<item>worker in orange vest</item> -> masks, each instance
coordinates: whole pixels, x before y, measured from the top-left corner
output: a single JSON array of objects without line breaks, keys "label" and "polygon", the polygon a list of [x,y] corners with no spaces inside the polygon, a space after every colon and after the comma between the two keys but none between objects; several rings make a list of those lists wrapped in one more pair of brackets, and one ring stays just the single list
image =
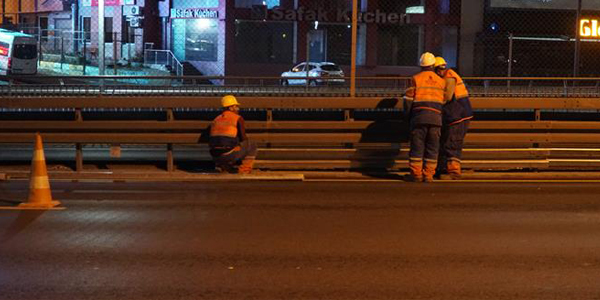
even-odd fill
[{"label": "worker in orange vest", "polygon": [[[222,172],[246,174],[251,173],[257,152],[256,145],[248,141],[245,130],[245,123],[243,117],[239,115],[239,104],[236,98],[232,95],[225,95],[221,100],[223,111],[219,116],[215,118],[211,126],[209,143],[210,153],[214,160],[216,168]],[[237,170],[235,169],[237,164],[241,164]]]},{"label": "worker in orange vest", "polygon": [[460,179],[462,173],[461,166],[462,150],[466,133],[467,133],[470,121],[473,117],[473,113],[469,97],[468,91],[461,77],[453,70],[447,67],[446,61],[441,57],[436,57],[435,67],[436,73],[446,79],[452,80],[455,87],[452,99],[443,106],[443,123],[440,150],[440,159],[442,163],[438,169],[441,173],[440,178],[449,177],[448,179]]},{"label": "worker in orange vest", "polygon": [[451,98],[451,94],[447,90],[447,86],[446,81],[434,72],[435,56],[429,52],[425,52],[420,58],[421,72],[413,76],[411,81],[411,85],[406,91],[404,98],[406,104],[405,109],[408,109],[410,113],[410,145],[409,160],[410,174],[406,179],[409,181],[422,182],[420,181],[432,182],[436,171],[442,123],[442,108],[445,102]]}]

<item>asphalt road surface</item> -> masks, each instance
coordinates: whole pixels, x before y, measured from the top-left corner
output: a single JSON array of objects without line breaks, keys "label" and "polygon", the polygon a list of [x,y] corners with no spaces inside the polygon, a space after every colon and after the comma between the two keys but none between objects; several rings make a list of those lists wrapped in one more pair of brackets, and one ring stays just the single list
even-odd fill
[{"label": "asphalt road surface", "polygon": [[[61,211],[0,211],[0,299],[129,299],[497,299],[600,299],[600,188],[598,184],[488,183],[438,183],[430,184],[355,182],[231,182],[159,183],[80,183],[52,182],[53,194],[68,209]],[[27,182],[0,182],[0,200],[5,204],[27,198]]]}]

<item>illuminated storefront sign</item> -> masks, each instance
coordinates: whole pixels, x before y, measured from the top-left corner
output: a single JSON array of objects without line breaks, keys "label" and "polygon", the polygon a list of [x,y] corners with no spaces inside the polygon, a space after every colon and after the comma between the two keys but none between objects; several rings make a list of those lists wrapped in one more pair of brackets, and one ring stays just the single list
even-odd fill
[{"label": "illuminated storefront sign", "polygon": [[218,18],[218,11],[200,8],[192,8],[180,9],[173,8],[171,11],[171,18],[190,18],[207,19],[211,19]]},{"label": "illuminated storefront sign", "polygon": [[580,37],[593,38],[600,38],[600,33],[599,20],[597,19],[593,19],[585,18],[580,20],[579,33]]},{"label": "illuminated storefront sign", "polygon": [[[266,19],[278,21],[308,21],[331,22],[343,22],[347,23],[351,22],[352,15],[351,10],[340,9],[336,11],[328,11],[321,8],[313,10],[300,7],[295,10],[274,9],[270,10],[266,13]],[[357,18],[360,23],[394,24],[399,24],[401,25],[407,23],[407,15],[405,14],[394,12],[387,12],[379,10],[368,12],[359,12]]]}]

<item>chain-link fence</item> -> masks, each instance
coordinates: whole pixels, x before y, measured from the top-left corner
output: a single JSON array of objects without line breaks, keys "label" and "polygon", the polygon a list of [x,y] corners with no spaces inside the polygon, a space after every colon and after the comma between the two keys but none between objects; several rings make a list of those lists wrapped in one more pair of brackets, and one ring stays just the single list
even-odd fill
[{"label": "chain-link fence", "polygon": [[[555,77],[578,76],[600,76],[600,36],[597,25],[600,17],[600,1],[590,0],[519,1],[493,0],[485,7],[482,28],[477,35],[477,49],[475,53],[478,60],[477,74],[488,76],[514,76]],[[578,5],[581,1],[580,19],[578,23]]]},{"label": "chain-link fence", "polygon": [[[104,31],[105,59],[108,67],[117,66],[125,68],[139,65],[166,70],[178,75],[270,77],[272,84],[348,84],[352,55],[352,0],[144,0],[104,0]],[[389,85],[388,77],[409,76],[418,70],[418,58],[425,50],[444,57],[449,65],[465,76],[597,76],[600,65],[600,1],[582,0],[581,21],[577,21],[577,0],[532,1],[516,0],[357,0],[358,16],[355,50],[357,75],[362,83],[369,85]],[[2,24],[38,37],[41,61],[99,66],[99,6],[96,0],[69,1],[74,19],[65,19],[64,12],[45,12],[33,26],[26,24]],[[344,77],[344,82],[323,77]],[[18,21],[19,15],[10,17]],[[583,35],[577,39],[578,30]]]}]

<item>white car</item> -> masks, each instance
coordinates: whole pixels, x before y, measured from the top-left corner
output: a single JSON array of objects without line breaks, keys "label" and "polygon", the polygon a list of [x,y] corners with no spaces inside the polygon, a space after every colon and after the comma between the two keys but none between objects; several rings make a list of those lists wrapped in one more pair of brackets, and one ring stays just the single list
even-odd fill
[{"label": "white car", "polygon": [[312,86],[323,85],[340,85],[345,83],[344,73],[340,67],[334,63],[328,62],[308,62],[308,76],[306,72],[307,62],[302,62],[295,66],[289,71],[281,73],[281,84],[285,86],[290,85],[306,85],[306,78],[308,78],[308,84]]}]

